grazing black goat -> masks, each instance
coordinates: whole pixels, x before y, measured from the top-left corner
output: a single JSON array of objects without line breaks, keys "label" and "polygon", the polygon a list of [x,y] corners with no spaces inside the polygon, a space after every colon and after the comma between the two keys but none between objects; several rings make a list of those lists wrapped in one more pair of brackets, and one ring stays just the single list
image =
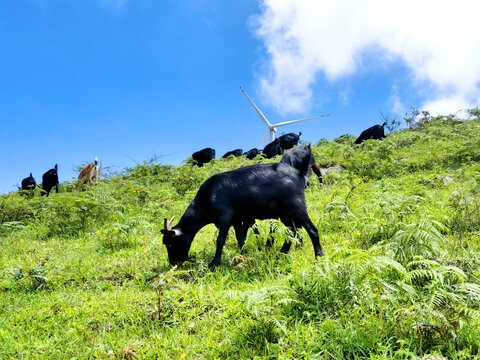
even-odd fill
[{"label": "grazing black goat", "polygon": [[23,179],[21,183],[21,190],[34,190],[36,186],[36,182],[32,175],[32,173],[30,173],[30,176],[26,178]]},{"label": "grazing black goat", "polygon": [[381,125],[375,125],[363,131],[353,144],[359,144],[366,140],[371,139],[381,140],[381,139],[385,138],[384,126],[388,123],[385,122]]},{"label": "grazing black goat", "polygon": [[255,158],[255,157],[261,153],[261,152],[258,148],[254,148],[244,153],[243,155],[245,155],[247,159],[251,160]]},{"label": "grazing black goat", "polygon": [[282,148],[280,144],[280,141],[277,137],[275,140],[268,144],[267,144],[263,150],[263,154],[269,159],[274,157],[278,155],[282,155],[283,153]]},{"label": "grazing black goat", "polygon": [[[287,164],[281,163],[252,165],[212,176],[201,185],[195,197],[189,205],[177,225],[172,227],[173,218],[167,226],[167,219],[164,220],[163,241],[167,248],[169,263],[173,265],[179,265],[188,259],[188,254],[192,243],[197,232],[206,225],[212,223],[219,229],[217,240],[215,257],[208,266],[213,267],[220,265],[222,252],[230,226],[234,227],[239,247],[243,247],[245,239],[245,230],[254,223],[255,219],[280,219],[295,235],[298,228],[304,227],[311,239],[316,257],[324,256],[317,229],[308,216],[305,198],[305,177],[309,170],[308,163],[303,164],[300,171]],[[282,248],[281,252],[288,252],[291,243],[287,238]]]},{"label": "grazing black goat", "polygon": [[58,183],[59,185],[58,176],[58,171],[57,173],[58,168],[57,163],[54,168],[49,170],[45,173],[43,174],[42,179],[42,188],[45,192],[41,193],[42,197],[46,192],[46,196],[48,197],[50,192],[53,187],[55,187],[55,190],[57,194],[58,192]]},{"label": "grazing black goat", "polygon": [[243,155],[243,150],[241,149],[236,149],[231,151],[230,151],[226,153],[222,156],[222,158],[226,158],[231,155],[235,156],[233,157],[238,157]]},{"label": "grazing black goat", "polygon": [[283,151],[290,149],[297,145],[300,137],[302,133],[300,132],[298,135],[294,133],[291,133],[285,134],[279,137],[280,145]]},{"label": "grazing black goat", "polygon": [[323,180],[319,165],[316,162],[313,154],[311,150],[310,145],[306,146],[296,147],[285,154],[280,161],[280,163],[284,163],[289,165],[301,171],[302,167],[308,166],[308,170],[306,176],[306,187],[309,183],[308,179],[313,169],[313,171],[318,178],[321,184]]},{"label": "grazing black goat", "polygon": [[201,167],[206,163],[210,162],[211,160],[215,158],[215,150],[212,148],[205,148],[203,149],[198,151],[192,154],[192,158],[196,161],[198,166]]}]

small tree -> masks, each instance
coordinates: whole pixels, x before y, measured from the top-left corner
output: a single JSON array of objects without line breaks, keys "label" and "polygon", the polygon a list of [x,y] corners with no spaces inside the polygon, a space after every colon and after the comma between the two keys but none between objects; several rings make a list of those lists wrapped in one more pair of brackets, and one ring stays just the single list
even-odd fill
[{"label": "small tree", "polygon": [[388,128],[389,133],[391,133],[397,130],[401,124],[402,123],[398,120],[396,114],[392,119],[392,115],[389,114],[385,115],[381,112],[380,113],[383,120],[386,124],[387,130]]}]

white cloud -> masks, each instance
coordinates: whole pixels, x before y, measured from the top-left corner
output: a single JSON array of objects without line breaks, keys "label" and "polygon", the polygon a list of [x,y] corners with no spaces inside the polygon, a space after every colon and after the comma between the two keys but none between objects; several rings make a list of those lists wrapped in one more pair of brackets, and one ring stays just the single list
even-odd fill
[{"label": "white cloud", "polygon": [[392,112],[398,115],[403,116],[407,112],[407,108],[406,107],[401,100],[398,94],[398,90],[396,86],[394,86],[391,91],[391,95],[388,102],[391,108]]},{"label": "white cloud", "polygon": [[459,110],[471,108],[472,104],[470,103],[460,95],[456,95],[454,96],[446,97],[442,97],[430,100],[427,100],[424,104],[423,108],[429,110],[433,114],[445,114],[443,115],[454,114]]},{"label": "white cloud", "polygon": [[[387,64],[392,61],[401,60],[411,70],[411,83],[425,100],[424,106],[451,112],[456,111],[455,106],[469,107],[478,105],[480,98],[480,28],[477,24],[477,16],[480,10],[480,2],[476,0],[459,0],[454,2],[447,0],[363,0],[263,0],[261,7],[262,12],[255,20],[255,33],[263,40],[269,56],[266,75],[260,78],[261,90],[266,100],[282,112],[302,111],[309,106],[312,99],[312,88],[319,74],[332,83],[353,74]],[[288,95],[295,92],[295,98]]]},{"label": "white cloud", "polygon": [[349,88],[341,90],[338,95],[338,99],[342,105],[348,105],[349,101],[350,93],[351,89]]}]

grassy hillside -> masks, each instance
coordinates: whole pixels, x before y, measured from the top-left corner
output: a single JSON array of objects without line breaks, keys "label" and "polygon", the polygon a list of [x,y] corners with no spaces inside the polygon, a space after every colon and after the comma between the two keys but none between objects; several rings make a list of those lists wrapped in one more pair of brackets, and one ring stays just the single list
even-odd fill
[{"label": "grassy hillside", "polygon": [[222,265],[213,272],[205,268],[215,252],[216,227],[208,225],[196,236],[191,253],[193,260],[176,269],[169,267],[160,232],[164,217],[181,216],[202,182],[211,175],[253,163],[245,159],[217,160],[202,167],[145,165],[126,170],[124,174],[101,181],[99,185],[77,193],[74,184],[62,183],[60,193],[46,197],[11,194],[0,196],[0,359],[114,359],[139,357],[143,359],[287,358],[304,359],[367,358],[442,358],[466,359],[480,356],[480,162],[480,118],[462,122],[452,117],[420,117],[414,130],[399,130],[382,141],[370,140],[355,149],[350,137],[316,143],[312,148],[320,166],[337,170],[328,174],[322,186],[314,176],[306,195],[310,216],[318,228],[326,256],[315,261],[309,237],[302,229],[304,243],[295,245],[287,256],[278,252],[287,232],[280,223],[274,248],[264,249],[270,222],[258,222],[259,236],[249,233],[245,248],[240,254],[232,229],[223,253]]}]

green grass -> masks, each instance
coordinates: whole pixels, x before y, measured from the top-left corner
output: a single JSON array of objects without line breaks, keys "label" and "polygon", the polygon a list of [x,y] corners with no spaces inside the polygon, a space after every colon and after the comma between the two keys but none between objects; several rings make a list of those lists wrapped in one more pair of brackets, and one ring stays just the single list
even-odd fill
[{"label": "green grass", "polygon": [[[326,257],[315,261],[309,237],[302,229],[303,245],[296,244],[287,256],[278,252],[288,231],[280,224],[273,249],[264,248],[270,225],[268,221],[258,222],[259,236],[249,232],[245,249],[240,253],[232,230],[229,235],[220,267],[212,272],[205,267],[214,255],[217,230],[212,224],[198,232],[191,250],[192,260],[177,269],[170,268],[160,232],[164,217],[181,216],[200,185],[208,176],[253,163],[243,158],[213,161],[202,168],[192,167],[190,163],[177,167],[146,163],[101,181],[99,185],[78,193],[72,183],[62,183],[60,193],[45,197],[15,193],[0,196],[0,359],[117,359],[138,356],[144,359],[172,358],[177,359],[272,358],[295,359],[413,359],[440,354],[453,360],[480,357],[480,118],[459,122],[452,116],[434,117],[423,115],[418,130],[400,130],[381,141],[368,141],[359,147],[352,147],[348,136],[332,142],[323,140],[311,146],[320,166],[340,165],[344,171],[327,175],[322,186],[313,176],[306,194],[310,216],[319,230]],[[274,162],[280,159],[264,160],[258,158],[253,162]]]}]

